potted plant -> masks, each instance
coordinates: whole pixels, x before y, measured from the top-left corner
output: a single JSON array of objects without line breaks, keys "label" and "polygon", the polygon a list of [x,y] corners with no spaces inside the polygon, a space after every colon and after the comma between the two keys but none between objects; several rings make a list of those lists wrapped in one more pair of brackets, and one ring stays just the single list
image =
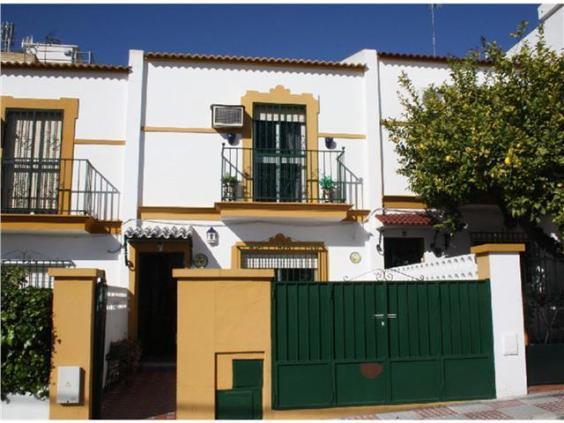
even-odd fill
[{"label": "potted plant", "polygon": [[334,201],[334,197],[336,186],[336,182],[329,176],[324,176],[320,179],[319,183],[323,193],[323,200],[328,203]]},{"label": "potted plant", "polygon": [[222,179],[223,199],[225,201],[235,201],[237,196],[236,193],[236,188],[239,182],[236,176],[225,174]]}]

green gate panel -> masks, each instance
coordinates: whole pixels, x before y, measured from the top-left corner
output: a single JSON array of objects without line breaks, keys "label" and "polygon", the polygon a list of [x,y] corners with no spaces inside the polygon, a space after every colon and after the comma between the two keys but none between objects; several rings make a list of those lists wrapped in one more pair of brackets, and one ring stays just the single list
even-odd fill
[{"label": "green gate panel", "polygon": [[366,405],[385,402],[387,389],[386,384],[386,376],[383,363],[371,362],[364,363],[337,363],[335,367],[336,377],[336,405],[340,406],[355,405]]},{"label": "green gate panel", "polygon": [[468,399],[491,398],[495,397],[495,384],[493,362],[488,356],[483,358],[471,358],[449,359],[444,360],[444,375],[445,380],[444,399]]},{"label": "green gate panel", "polygon": [[235,359],[233,362],[233,388],[262,388],[263,382],[263,360],[239,359]]},{"label": "green gate panel", "polygon": [[331,406],[333,398],[333,378],[330,363],[319,363],[317,364],[306,364],[278,365],[277,380],[277,403],[280,408],[302,408],[325,407]]},{"label": "green gate panel", "polygon": [[403,361],[393,362],[390,364],[391,374],[391,383],[392,389],[391,396],[392,402],[425,401],[439,400],[441,396],[441,366],[439,360],[419,360],[415,361]]},{"label": "green gate panel", "polygon": [[221,420],[228,420],[235,419],[239,420],[262,419],[262,396],[260,390],[252,389],[233,389],[231,390],[220,390],[216,392],[216,419]]},{"label": "green gate panel", "polygon": [[[494,371],[490,281],[450,281],[338,282],[316,283],[279,282],[274,285],[273,330],[273,382],[275,408],[309,408],[354,405],[380,404],[385,402],[400,403],[495,397],[495,375]],[[384,370],[376,377],[368,377],[359,370],[361,365],[381,363]],[[369,374],[375,370],[369,366],[364,368]]]}]

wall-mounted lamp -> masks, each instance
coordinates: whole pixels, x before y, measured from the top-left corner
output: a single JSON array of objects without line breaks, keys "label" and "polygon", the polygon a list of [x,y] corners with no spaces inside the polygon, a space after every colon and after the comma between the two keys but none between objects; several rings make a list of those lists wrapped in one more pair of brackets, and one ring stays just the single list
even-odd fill
[{"label": "wall-mounted lamp", "polygon": [[213,227],[210,227],[206,233],[207,237],[207,241],[209,245],[217,245],[219,240],[218,233]]},{"label": "wall-mounted lamp", "polygon": [[336,144],[333,137],[325,137],[325,142],[326,148],[331,149],[332,149],[336,148]]},{"label": "wall-mounted lamp", "polygon": [[227,139],[229,144],[232,145],[234,145],[236,143],[237,139],[237,134],[233,133],[228,133],[226,136]]}]

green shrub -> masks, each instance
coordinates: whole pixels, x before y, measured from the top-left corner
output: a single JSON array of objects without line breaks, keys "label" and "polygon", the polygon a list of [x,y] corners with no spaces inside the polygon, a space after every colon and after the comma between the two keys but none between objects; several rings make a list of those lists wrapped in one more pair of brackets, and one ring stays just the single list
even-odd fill
[{"label": "green shrub", "polygon": [[39,398],[44,398],[48,396],[48,389],[52,343],[52,291],[48,289],[28,287],[23,287],[26,277],[26,270],[20,267],[6,266],[1,269],[1,369],[2,373],[1,382],[1,397],[4,401],[7,394],[19,394],[30,393]]}]

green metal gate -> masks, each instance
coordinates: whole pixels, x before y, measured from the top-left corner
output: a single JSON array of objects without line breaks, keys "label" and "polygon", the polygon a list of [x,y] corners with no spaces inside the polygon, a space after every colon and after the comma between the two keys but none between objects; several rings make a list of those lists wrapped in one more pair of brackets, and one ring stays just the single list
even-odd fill
[{"label": "green metal gate", "polygon": [[283,282],[273,283],[273,387],[274,407],[278,409],[308,408],[486,398],[495,398],[495,389],[489,281],[443,281],[437,282],[407,281],[403,282],[331,282],[325,283]]}]

